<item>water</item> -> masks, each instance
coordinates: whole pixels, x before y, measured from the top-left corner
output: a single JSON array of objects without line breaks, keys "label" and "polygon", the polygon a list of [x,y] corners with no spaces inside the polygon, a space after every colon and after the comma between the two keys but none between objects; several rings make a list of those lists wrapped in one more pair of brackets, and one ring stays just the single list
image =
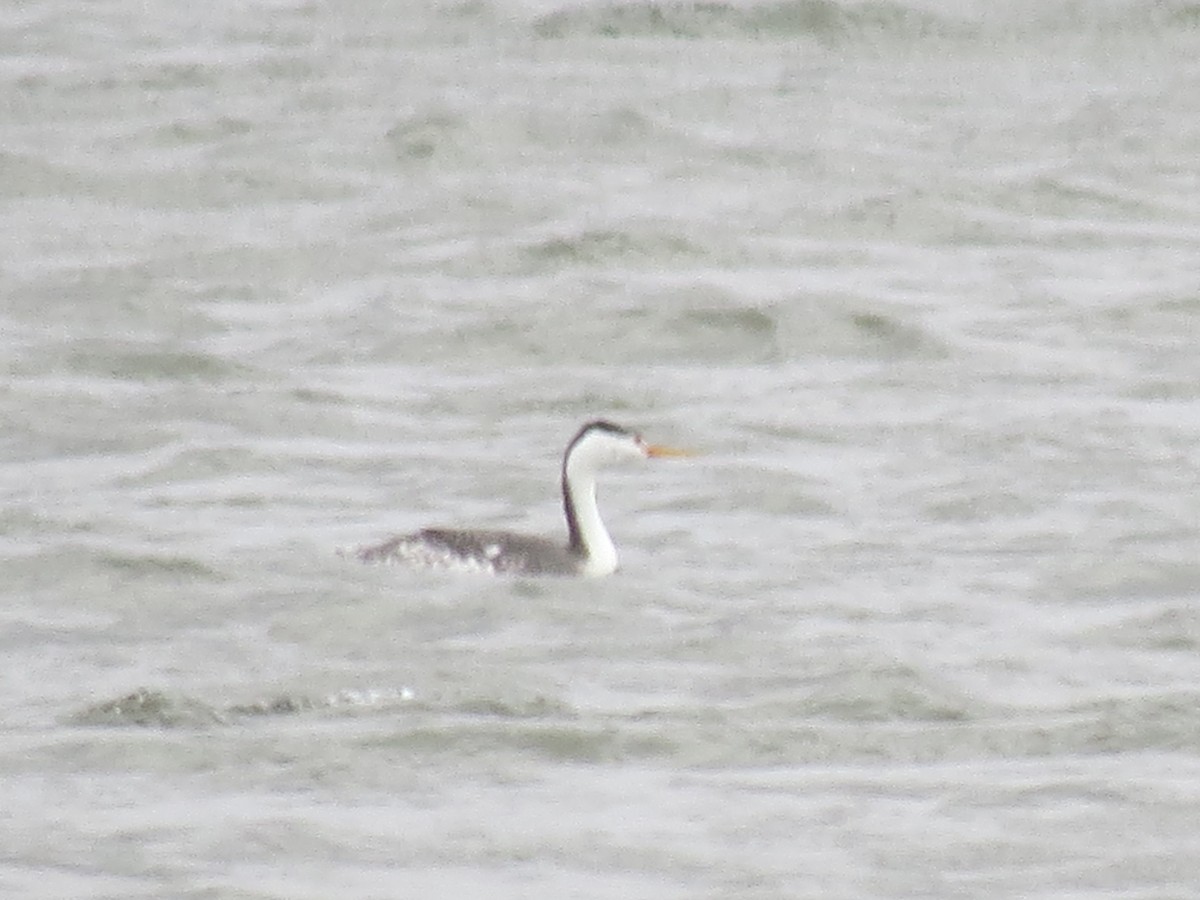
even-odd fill
[{"label": "water", "polygon": [[[66,4],[49,0],[0,12],[0,264],[2,672],[0,894],[30,898],[621,897],[1187,897],[1200,893],[1200,638],[1197,488],[1200,439],[1200,193],[1196,8],[1186,3],[1020,4],[463,4],[430,10],[405,4]],[[493,581],[353,566],[334,551],[430,523],[557,531],[557,456],[579,423],[602,414],[704,455],[612,472],[600,498],[624,568],[605,581]]]}]

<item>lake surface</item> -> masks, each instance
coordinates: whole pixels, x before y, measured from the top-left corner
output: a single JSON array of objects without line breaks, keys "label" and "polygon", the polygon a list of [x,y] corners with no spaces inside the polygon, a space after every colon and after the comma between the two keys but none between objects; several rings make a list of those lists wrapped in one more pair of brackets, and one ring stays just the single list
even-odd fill
[{"label": "lake surface", "polygon": [[[46,0],[0,11],[0,583],[0,895],[27,898],[1064,898],[1179,898],[1200,895],[1200,155],[1200,13],[1193,3],[650,3],[68,3]],[[621,571],[602,580],[501,580],[357,565],[336,551],[433,523],[562,533],[557,480],[562,447],[582,422],[602,415],[702,455],[607,472],[599,500],[621,555]]]}]

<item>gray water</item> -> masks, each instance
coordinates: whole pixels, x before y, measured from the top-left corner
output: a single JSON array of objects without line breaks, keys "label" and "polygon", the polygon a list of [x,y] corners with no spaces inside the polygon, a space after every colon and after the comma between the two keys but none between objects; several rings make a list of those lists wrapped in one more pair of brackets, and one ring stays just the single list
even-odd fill
[{"label": "gray water", "polygon": [[[795,0],[755,4],[223,3],[43,1],[0,10],[0,489],[0,722],[0,896],[30,898],[899,898],[1200,897],[1200,115],[1200,14],[1193,3],[914,4]],[[556,480],[561,448],[581,422],[601,414],[703,455],[612,471],[600,493],[623,569],[601,581],[504,581],[358,566],[335,552],[429,523],[561,532]]]}]

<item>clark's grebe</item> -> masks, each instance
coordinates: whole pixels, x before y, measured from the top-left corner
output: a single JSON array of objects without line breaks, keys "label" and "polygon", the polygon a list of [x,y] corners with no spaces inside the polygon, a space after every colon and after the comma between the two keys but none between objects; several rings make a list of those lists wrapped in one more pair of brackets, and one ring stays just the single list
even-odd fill
[{"label": "clark's grebe", "polygon": [[358,550],[356,556],[364,562],[394,562],[420,567],[471,570],[493,574],[601,576],[611,574],[617,567],[617,552],[599,513],[596,498],[596,471],[604,465],[625,459],[688,456],[686,451],[646,443],[639,434],[607,421],[597,420],[585,424],[568,444],[563,458],[561,481],[568,536],[566,545],[542,538],[505,532],[430,528]]}]

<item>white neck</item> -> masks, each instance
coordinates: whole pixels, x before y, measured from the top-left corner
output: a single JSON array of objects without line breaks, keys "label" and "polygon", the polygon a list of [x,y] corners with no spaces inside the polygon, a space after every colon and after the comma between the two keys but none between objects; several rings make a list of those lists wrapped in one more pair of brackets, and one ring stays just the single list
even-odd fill
[{"label": "white neck", "polygon": [[575,524],[582,547],[584,560],[583,575],[601,576],[610,574],[616,570],[618,559],[614,544],[600,516],[596,498],[596,481],[591,466],[574,464],[569,460],[565,474],[564,483],[565,501],[573,511]]}]

